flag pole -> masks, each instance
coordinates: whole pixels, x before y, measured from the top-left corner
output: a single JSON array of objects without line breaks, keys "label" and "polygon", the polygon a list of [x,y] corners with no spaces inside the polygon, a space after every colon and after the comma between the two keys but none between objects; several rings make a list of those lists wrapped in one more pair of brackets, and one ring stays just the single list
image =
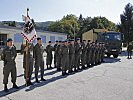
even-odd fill
[{"label": "flag pole", "polygon": [[[27,82],[29,81],[28,76],[28,66],[29,68],[28,61],[28,50],[26,50],[26,86],[28,86]],[[27,8],[27,17],[29,17],[28,12],[29,12],[29,8]],[[26,47],[28,47],[28,42],[26,40]]]}]

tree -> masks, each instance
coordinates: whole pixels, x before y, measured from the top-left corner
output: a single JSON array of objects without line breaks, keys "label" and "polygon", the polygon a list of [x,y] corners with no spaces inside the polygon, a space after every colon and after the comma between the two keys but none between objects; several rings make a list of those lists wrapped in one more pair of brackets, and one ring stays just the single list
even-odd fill
[{"label": "tree", "polygon": [[70,14],[70,15],[65,16],[60,20],[53,23],[49,26],[49,30],[51,31],[58,32],[67,33],[68,35],[68,37],[73,38],[74,38],[74,33],[78,33],[79,29],[77,17],[74,15]]},{"label": "tree", "polygon": [[132,4],[128,3],[125,7],[125,12],[124,10],[123,14],[120,15],[121,23],[118,28],[120,29],[120,31],[124,33],[125,40],[128,44],[130,41],[133,41],[133,8]]}]

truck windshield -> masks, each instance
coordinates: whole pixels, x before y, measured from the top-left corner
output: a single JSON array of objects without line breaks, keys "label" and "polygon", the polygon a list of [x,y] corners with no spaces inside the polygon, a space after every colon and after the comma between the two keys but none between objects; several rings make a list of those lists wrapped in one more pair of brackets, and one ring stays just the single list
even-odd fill
[{"label": "truck windshield", "polygon": [[119,40],[120,41],[121,39],[121,35],[116,33],[114,34],[106,34],[105,36],[105,40]]}]

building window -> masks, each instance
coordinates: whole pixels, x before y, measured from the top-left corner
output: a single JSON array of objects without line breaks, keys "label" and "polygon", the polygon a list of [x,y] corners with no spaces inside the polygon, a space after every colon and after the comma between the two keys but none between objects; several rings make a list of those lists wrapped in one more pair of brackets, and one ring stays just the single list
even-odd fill
[{"label": "building window", "polygon": [[50,40],[51,42],[55,42],[55,36],[50,36]]},{"label": "building window", "polygon": [[6,45],[7,38],[7,34],[0,34],[0,46],[2,46]]},{"label": "building window", "polygon": [[46,43],[46,36],[42,35],[40,35],[41,38],[43,43]]},{"label": "building window", "polygon": [[18,34],[14,34],[14,42],[19,43],[21,43],[23,40],[23,38],[20,33],[16,33]]},{"label": "building window", "polygon": [[64,39],[62,37],[58,37],[58,41],[62,41]]}]

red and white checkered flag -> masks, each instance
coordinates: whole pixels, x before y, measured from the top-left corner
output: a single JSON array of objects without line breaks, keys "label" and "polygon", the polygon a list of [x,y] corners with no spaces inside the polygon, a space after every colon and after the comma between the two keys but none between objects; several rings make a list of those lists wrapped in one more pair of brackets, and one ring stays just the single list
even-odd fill
[{"label": "red and white checkered flag", "polygon": [[24,27],[23,28],[23,32],[21,33],[24,38],[25,38],[28,43],[31,43],[37,36],[35,28],[33,23],[31,19],[29,18],[31,17],[27,17],[23,15],[22,16],[23,21],[25,21]]}]

